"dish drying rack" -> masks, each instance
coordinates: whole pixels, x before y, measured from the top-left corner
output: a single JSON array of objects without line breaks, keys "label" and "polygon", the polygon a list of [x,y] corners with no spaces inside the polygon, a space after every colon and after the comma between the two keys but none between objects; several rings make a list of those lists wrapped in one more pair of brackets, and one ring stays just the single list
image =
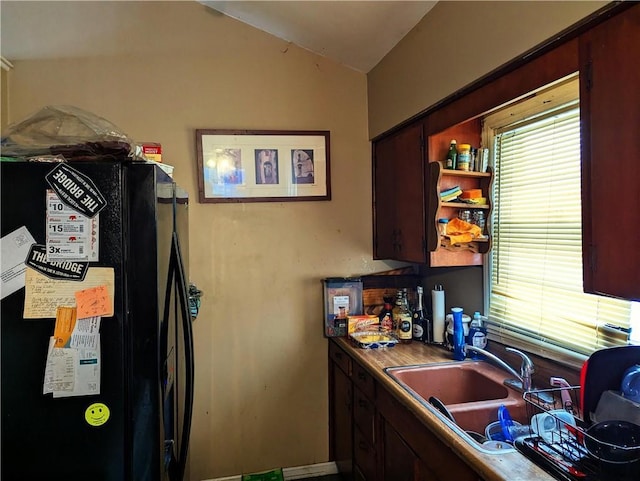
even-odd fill
[{"label": "dish drying rack", "polygon": [[[600,459],[598,454],[608,448],[613,447],[624,450],[626,448],[599,441],[588,434],[580,404],[580,385],[556,388],[531,390],[524,393],[527,416],[529,420],[535,415],[545,413],[553,417],[559,429],[552,432],[550,442],[538,436],[530,425],[530,435],[517,438],[513,446],[541,467],[558,479],[566,481],[640,481],[640,461],[629,463],[613,463]],[[553,413],[554,410],[563,410],[571,412],[575,421],[575,427]],[[586,448],[585,441],[589,442],[591,453]]]}]

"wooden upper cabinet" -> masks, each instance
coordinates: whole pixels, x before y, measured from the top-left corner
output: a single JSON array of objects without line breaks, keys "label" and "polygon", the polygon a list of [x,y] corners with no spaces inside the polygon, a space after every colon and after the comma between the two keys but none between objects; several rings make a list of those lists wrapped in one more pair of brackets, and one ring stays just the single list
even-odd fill
[{"label": "wooden upper cabinet", "polygon": [[640,4],[636,4],[580,36],[580,81],[583,178],[583,259],[585,292],[609,295],[629,299],[640,300],[640,171],[640,47]]},{"label": "wooden upper cabinet", "polygon": [[425,217],[425,171],[423,126],[420,122],[408,126],[375,142],[373,146],[373,199],[374,221],[374,259],[391,259],[410,262],[422,263],[426,262]]}]

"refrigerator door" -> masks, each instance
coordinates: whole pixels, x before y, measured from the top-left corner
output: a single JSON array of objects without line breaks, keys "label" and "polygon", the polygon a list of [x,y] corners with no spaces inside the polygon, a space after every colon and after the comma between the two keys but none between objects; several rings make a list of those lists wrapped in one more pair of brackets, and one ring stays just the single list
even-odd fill
[{"label": "refrigerator door", "polygon": [[[48,479],[114,481],[130,479],[127,463],[129,448],[129,418],[126,383],[123,374],[126,367],[124,281],[122,241],[124,235],[123,180],[121,165],[114,163],[74,163],[74,168],[91,178],[109,203],[99,214],[100,237],[100,261],[89,265],[113,268],[115,277],[114,316],[101,319],[101,387],[99,395],[62,398],[43,395],[43,383],[49,338],[53,335],[54,318],[23,319],[26,289],[22,288],[1,300],[1,404],[2,414],[1,467],[0,478],[5,479]],[[44,177],[57,165],[50,163],[1,163],[1,230],[3,236],[25,225],[38,244],[46,244],[46,191],[49,187]],[[86,409],[95,402],[103,403],[110,411],[109,421],[99,426],[89,425],[85,418]]]},{"label": "refrigerator door", "polygon": [[161,408],[163,423],[164,457],[163,480],[181,481],[185,478],[191,421],[193,397],[193,347],[191,319],[188,301],[188,273],[185,253],[188,249],[188,198],[184,192],[158,169],[157,174],[159,268],[160,278],[158,284],[161,290],[159,297],[159,306],[161,327],[160,343],[162,401]]},{"label": "refrigerator door", "polygon": [[[187,276],[179,244],[187,244],[187,202],[175,203],[172,195],[166,200],[167,185],[174,191],[172,180],[153,164],[111,161],[69,163],[70,167],[89,177],[106,200],[106,206],[99,214],[99,261],[90,263],[88,268],[101,267],[113,269],[115,283],[114,316],[101,319],[101,386],[99,395],[57,398],[42,393],[49,338],[53,335],[55,318],[24,319],[25,288],[21,288],[1,300],[1,368],[2,433],[0,479],[45,479],[107,481],[182,481],[187,452],[193,392],[193,358],[186,286]],[[46,242],[46,192],[49,186],[44,177],[58,165],[49,163],[1,162],[2,237],[24,225],[39,245]],[[97,401],[108,407],[110,414],[108,421],[98,426],[89,424],[84,416],[88,408]],[[170,445],[172,454],[165,464],[165,447]],[[184,240],[177,235],[184,231]]]}]

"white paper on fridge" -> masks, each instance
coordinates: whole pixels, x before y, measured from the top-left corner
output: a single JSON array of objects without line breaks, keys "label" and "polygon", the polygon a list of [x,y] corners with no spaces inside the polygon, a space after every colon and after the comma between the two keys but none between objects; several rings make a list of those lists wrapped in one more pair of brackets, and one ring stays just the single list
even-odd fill
[{"label": "white paper on fridge", "polygon": [[0,288],[1,300],[25,286],[25,273],[26,269],[25,260],[29,252],[30,246],[36,242],[33,237],[25,226],[23,226],[6,235],[0,239],[0,255],[1,283]]},{"label": "white paper on fridge", "polygon": [[96,348],[82,347],[70,350],[76,351],[76,363],[74,367],[74,381],[72,390],[53,391],[53,398],[77,396],[94,395],[100,394],[100,371],[101,367],[100,350],[100,335],[96,334]]},{"label": "white paper on fridge", "polygon": [[[54,348],[56,340],[54,336],[50,338],[43,388],[43,394],[52,393],[54,398],[91,395],[100,394],[100,371],[101,367],[100,348],[100,334],[93,333],[89,336],[95,339],[88,342],[80,342],[84,347]],[[74,336],[77,342],[78,336],[72,334],[71,345],[76,344]]]},{"label": "white paper on fridge", "polygon": [[43,394],[58,392],[72,392],[74,388],[75,376],[75,366],[77,362],[77,350],[68,348],[54,348],[56,338],[52,336],[49,343],[43,387]]},{"label": "white paper on fridge", "polygon": [[47,190],[46,243],[47,260],[50,262],[59,261],[97,262],[99,258],[99,213],[92,218],[87,217],[63,203],[53,190]]}]

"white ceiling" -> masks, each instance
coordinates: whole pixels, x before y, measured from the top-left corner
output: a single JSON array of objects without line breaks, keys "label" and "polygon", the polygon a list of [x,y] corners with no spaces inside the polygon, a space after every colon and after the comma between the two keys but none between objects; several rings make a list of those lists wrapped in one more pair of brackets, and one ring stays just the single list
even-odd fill
[{"label": "white ceiling", "polygon": [[202,1],[201,3],[238,20],[316,53],[362,72],[369,72],[424,16],[437,2],[433,1],[363,1],[343,0],[341,1]]},{"label": "white ceiling", "polygon": [[[203,14],[224,14],[356,70],[367,73],[414,27],[437,2],[433,1],[376,1],[343,0],[339,1],[281,1],[199,1],[212,9],[203,9]],[[106,42],[96,43],[96,39],[107,38],[118,29],[134,28],[128,19],[119,17],[113,8],[105,8],[110,0],[91,2],[57,1],[46,2],[12,1],[0,0],[1,16],[1,56],[11,61],[38,58],[53,58],[60,55],[84,56],[110,52],[117,47]]]}]

